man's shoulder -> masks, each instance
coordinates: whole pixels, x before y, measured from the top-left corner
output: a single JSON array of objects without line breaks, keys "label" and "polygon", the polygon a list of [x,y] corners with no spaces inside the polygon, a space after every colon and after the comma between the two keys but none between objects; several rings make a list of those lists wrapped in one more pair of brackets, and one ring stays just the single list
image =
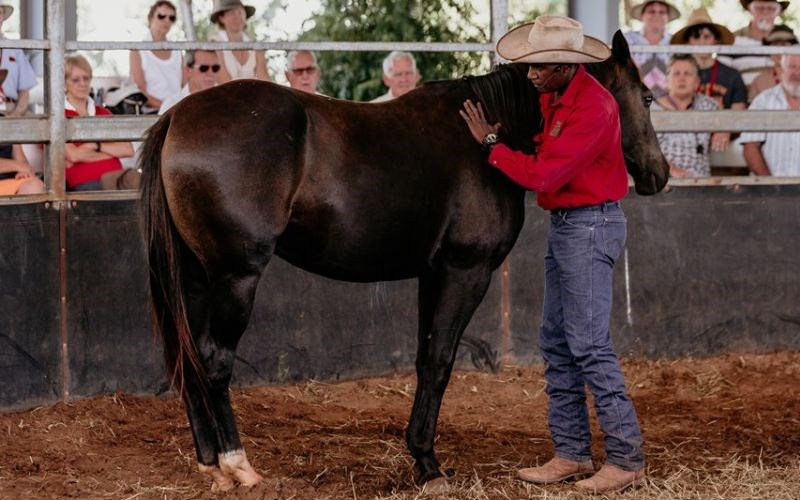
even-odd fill
[{"label": "man's shoulder", "polygon": [[785,98],[782,86],[779,84],[765,90],[756,96],[751,103],[749,109],[783,109],[786,107]]}]

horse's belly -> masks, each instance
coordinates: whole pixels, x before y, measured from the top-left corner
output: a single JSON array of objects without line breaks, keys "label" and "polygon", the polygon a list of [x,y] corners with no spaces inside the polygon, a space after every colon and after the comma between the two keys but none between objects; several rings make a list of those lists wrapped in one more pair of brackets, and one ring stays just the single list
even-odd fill
[{"label": "horse's belly", "polygon": [[350,231],[340,226],[332,226],[324,230],[308,231],[301,227],[294,227],[290,225],[278,241],[275,254],[292,264],[310,272],[334,279],[359,282],[388,281],[415,277],[426,264],[431,254],[431,244],[422,235],[401,231],[387,235],[385,231],[370,235],[368,230]]}]

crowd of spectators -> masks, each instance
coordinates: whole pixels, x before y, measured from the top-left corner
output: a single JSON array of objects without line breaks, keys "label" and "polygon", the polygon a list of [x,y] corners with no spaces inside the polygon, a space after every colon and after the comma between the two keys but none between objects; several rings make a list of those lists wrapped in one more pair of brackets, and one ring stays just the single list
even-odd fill
[{"label": "crowd of spectators", "polygon": [[[800,56],[745,54],[715,56],[711,53],[682,54],[677,46],[674,53],[638,53],[633,55],[645,83],[652,91],[655,98],[653,109],[684,110],[750,109],[755,110],[800,110]],[[678,9],[667,0],[647,0],[632,6],[629,16],[642,22],[642,30],[627,33],[626,38],[632,45],[704,45],[789,46],[799,44],[791,28],[776,21],[788,5],[788,1],[766,0],[740,0],[741,5],[751,17],[749,24],[734,32],[712,20],[706,9],[698,8],[690,13],[685,25],[672,36],[667,30],[667,24],[681,15]],[[800,176],[800,131],[782,132],[745,132],[737,138],[727,130],[712,133],[674,132],[658,134],[659,143],[671,166],[671,177],[705,177],[711,175],[710,153],[741,149],[740,155],[750,173],[758,175]]]},{"label": "crowd of spectators", "polygon": [[[715,110],[720,109],[797,110],[800,103],[800,56],[754,55],[716,56],[712,53],[682,54],[677,46],[675,53],[633,53],[644,82],[654,93],[653,110]],[[242,50],[207,51],[135,50],[130,52],[130,81],[143,95],[143,113],[163,113],[187,95],[242,77],[270,81],[264,51]],[[773,0],[739,0],[752,20],[737,32],[713,21],[705,7],[691,11],[684,26],[671,35],[666,26],[682,16],[680,11],[667,0],[646,0],[631,7],[630,18],[641,21],[641,29],[624,34],[630,45],[759,45],[782,46],[799,45],[792,28],[775,22],[789,2]],[[69,143],[65,149],[67,190],[121,189],[138,186],[137,172],[124,169],[122,159],[134,156],[134,147],[128,142]],[[741,134],[736,143],[750,172],[756,175],[800,175],[800,132],[750,132]],[[674,132],[657,134],[674,177],[703,177],[711,175],[711,153],[727,150],[736,136],[725,130],[712,133]],[[23,116],[28,109],[30,89],[36,84],[35,73],[21,49],[0,49],[0,111],[7,116]],[[91,97],[92,66],[82,56],[69,56],[66,61],[65,82],[66,89],[65,112],[67,116],[103,116],[111,113]],[[39,193],[45,188],[18,145],[0,146],[0,195]],[[394,50],[382,62],[382,78],[388,91],[371,102],[378,103],[397,98],[417,87],[421,77],[412,53]],[[214,0],[210,20],[218,29],[212,41],[249,42],[246,28],[256,8],[236,0]],[[288,53],[284,75],[291,88],[316,95],[322,71],[313,52],[299,49]],[[165,41],[177,21],[178,11],[170,0],[156,0],[147,13],[148,32],[145,41]],[[15,11],[11,5],[0,4],[0,39],[3,21]]]}]

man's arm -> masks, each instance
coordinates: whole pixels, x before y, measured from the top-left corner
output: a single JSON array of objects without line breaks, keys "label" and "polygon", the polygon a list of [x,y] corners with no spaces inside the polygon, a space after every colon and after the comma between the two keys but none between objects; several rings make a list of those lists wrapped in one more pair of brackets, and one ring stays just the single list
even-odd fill
[{"label": "man's arm", "polygon": [[761,148],[762,143],[758,142],[748,142],[743,145],[743,155],[748,167],[753,174],[758,175],[763,175],[767,176],[772,175],[762,153]]}]

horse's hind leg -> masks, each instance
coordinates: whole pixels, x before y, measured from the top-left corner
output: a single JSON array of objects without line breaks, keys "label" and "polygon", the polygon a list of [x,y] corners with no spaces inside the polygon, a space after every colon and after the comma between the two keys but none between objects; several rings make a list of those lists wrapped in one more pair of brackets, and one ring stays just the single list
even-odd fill
[{"label": "horse's hind leg", "polygon": [[[252,468],[242,447],[231,404],[229,388],[238,343],[248,324],[256,289],[261,273],[272,252],[263,252],[258,255],[227,257],[224,264],[219,262],[206,266],[217,271],[209,276],[200,270],[186,280],[189,315],[193,335],[199,359],[204,371],[205,381],[201,382],[192,377],[187,377],[186,407],[192,430],[200,471],[210,476],[213,481],[212,491],[231,489],[236,482],[250,487],[261,481],[261,476]],[[240,263],[232,268],[231,263]]]},{"label": "horse's hind leg", "polygon": [[491,278],[491,269],[487,263],[476,267],[465,269],[445,265],[420,277],[419,284],[419,342],[416,362],[417,384],[414,404],[406,435],[407,445],[416,463],[418,483],[435,486],[443,475],[434,452],[434,440],[438,416],[443,396],[449,381],[460,338],[472,315],[484,296]]},{"label": "horse's hind leg", "polygon": [[[261,477],[250,464],[244,451],[237,428],[230,398],[229,387],[235,359],[235,351],[239,341],[247,326],[253,304],[255,292],[263,266],[258,266],[258,272],[238,273],[231,272],[220,274],[212,279],[209,307],[209,328],[207,334],[198,339],[198,350],[208,376],[208,391],[210,403],[216,420],[216,434],[219,470],[226,476],[245,486],[252,486],[260,481]],[[215,483],[221,487],[225,485],[220,483],[215,476]]]}]

